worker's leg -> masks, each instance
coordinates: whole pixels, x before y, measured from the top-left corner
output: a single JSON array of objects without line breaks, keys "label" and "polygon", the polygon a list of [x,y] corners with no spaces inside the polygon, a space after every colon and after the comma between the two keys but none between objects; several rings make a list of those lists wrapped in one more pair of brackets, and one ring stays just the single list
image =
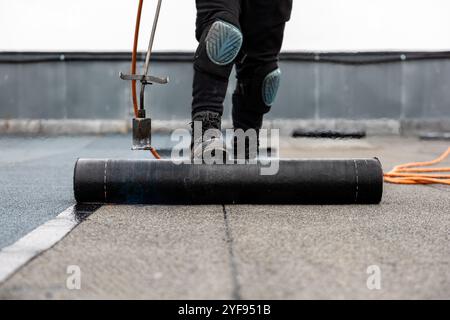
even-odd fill
[{"label": "worker's leg", "polygon": [[243,38],[239,23],[240,7],[241,0],[196,0],[197,10],[196,35],[199,45],[195,55],[194,70],[193,93],[192,111],[193,115],[202,111],[209,111],[216,112],[222,115],[223,111],[223,103],[227,90],[229,77],[236,57],[241,49]]},{"label": "worker's leg", "polygon": [[197,160],[205,160],[207,156],[222,158],[226,158],[226,149],[221,136],[221,118],[223,111],[223,103],[227,92],[229,77],[233,67],[235,60],[241,49],[243,38],[239,23],[240,7],[241,0],[196,0],[197,12],[196,35],[199,45],[195,55],[194,70],[192,112],[192,159]]},{"label": "worker's leg", "polygon": [[233,98],[233,122],[235,129],[241,129],[246,130],[251,129],[260,130],[263,122],[263,116],[270,111],[276,97],[281,78],[281,72],[278,66],[278,59],[283,40],[285,25],[290,18],[292,7],[292,0],[242,0],[242,12],[240,21],[244,39],[241,56],[236,64],[238,83]]},{"label": "worker's leg", "polygon": [[270,111],[275,100],[281,79],[281,72],[278,66],[278,59],[283,40],[285,25],[290,18],[292,7],[292,0],[280,0],[276,1],[266,0],[243,0],[241,4],[241,26],[244,37],[243,47],[236,64],[237,78],[237,86],[233,96],[233,124],[235,129],[234,148],[234,156],[238,159],[252,159],[256,157],[259,151],[259,135],[263,122],[264,115]]}]

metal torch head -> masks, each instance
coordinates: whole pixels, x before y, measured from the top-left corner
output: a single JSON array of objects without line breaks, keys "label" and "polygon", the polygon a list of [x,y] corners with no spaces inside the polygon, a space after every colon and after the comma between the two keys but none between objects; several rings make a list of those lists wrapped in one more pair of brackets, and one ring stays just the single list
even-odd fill
[{"label": "metal torch head", "polygon": [[132,150],[151,150],[151,118],[134,118],[132,124],[132,129],[133,141]]}]

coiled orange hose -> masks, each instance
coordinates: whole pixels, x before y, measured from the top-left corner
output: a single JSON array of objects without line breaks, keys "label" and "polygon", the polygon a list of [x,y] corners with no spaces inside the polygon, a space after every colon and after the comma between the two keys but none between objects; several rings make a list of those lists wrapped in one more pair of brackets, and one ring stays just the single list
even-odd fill
[{"label": "coiled orange hose", "polygon": [[421,162],[409,163],[397,166],[392,171],[385,173],[384,178],[386,182],[396,184],[439,184],[450,185],[450,174],[442,174],[442,172],[450,172],[450,167],[436,168],[422,168],[424,167],[431,166],[443,162],[450,154],[450,146],[441,156],[434,160],[425,162]]}]

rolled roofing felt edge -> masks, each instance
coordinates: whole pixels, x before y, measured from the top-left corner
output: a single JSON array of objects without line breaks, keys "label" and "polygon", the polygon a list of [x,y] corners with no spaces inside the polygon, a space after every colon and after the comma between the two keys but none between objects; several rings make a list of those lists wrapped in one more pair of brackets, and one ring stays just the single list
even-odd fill
[{"label": "rolled roofing felt edge", "polygon": [[212,165],[176,164],[169,160],[125,160],[79,159],[75,165],[74,178],[74,193],[78,203],[148,204],[276,204],[376,204],[381,202],[383,191],[383,171],[379,159],[352,159],[328,160],[316,159],[294,160],[273,160],[269,163]]}]

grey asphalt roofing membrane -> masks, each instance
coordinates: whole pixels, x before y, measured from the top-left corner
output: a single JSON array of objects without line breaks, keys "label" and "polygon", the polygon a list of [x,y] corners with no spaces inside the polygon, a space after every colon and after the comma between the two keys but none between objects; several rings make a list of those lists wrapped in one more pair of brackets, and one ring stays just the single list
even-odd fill
[{"label": "grey asphalt roofing membrane", "polygon": [[[130,151],[130,144],[131,138],[127,136],[116,135],[104,137],[90,136],[81,137],[39,138],[7,137],[0,138],[0,191],[2,202],[0,206],[0,248],[7,246],[38,226],[56,215],[74,203],[72,188],[73,168],[77,159],[82,157],[93,158],[99,157],[114,158],[149,158],[148,153],[134,152]],[[155,137],[155,146],[168,145],[167,138]]]},{"label": "grey asphalt roofing membrane", "polygon": [[[450,188],[443,186],[399,186],[386,184],[383,203],[373,206],[122,206],[105,205],[96,211],[52,248],[31,261],[0,286],[0,298],[148,298],[177,299],[242,298],[246,299],[347,298],[450,298]],[[147,158],[147,154],[129,152],[130,137],[126,136],[99,136],[93,137],[31,138],[15,137],[0,137],[0,249],[8,246],[74,204],[72,192],[72,171],[78,157],[107,158]],[[283,157],[364,157],[379,156],[386,170],[403,162],[431,160],[448,148],[448,142],[422,141],[412,138],[385,137],[343,141],[296,139],[285,139],[280,148]],[[70,264],[79,266],[83,276],[81,291],[66,289],[67,268]],[[368,290],[366,283],[368,266],[378,265],[382,273],[382,290]],[[167,138],[160,137],[155,140],[157,147],[168,146]]]}]

